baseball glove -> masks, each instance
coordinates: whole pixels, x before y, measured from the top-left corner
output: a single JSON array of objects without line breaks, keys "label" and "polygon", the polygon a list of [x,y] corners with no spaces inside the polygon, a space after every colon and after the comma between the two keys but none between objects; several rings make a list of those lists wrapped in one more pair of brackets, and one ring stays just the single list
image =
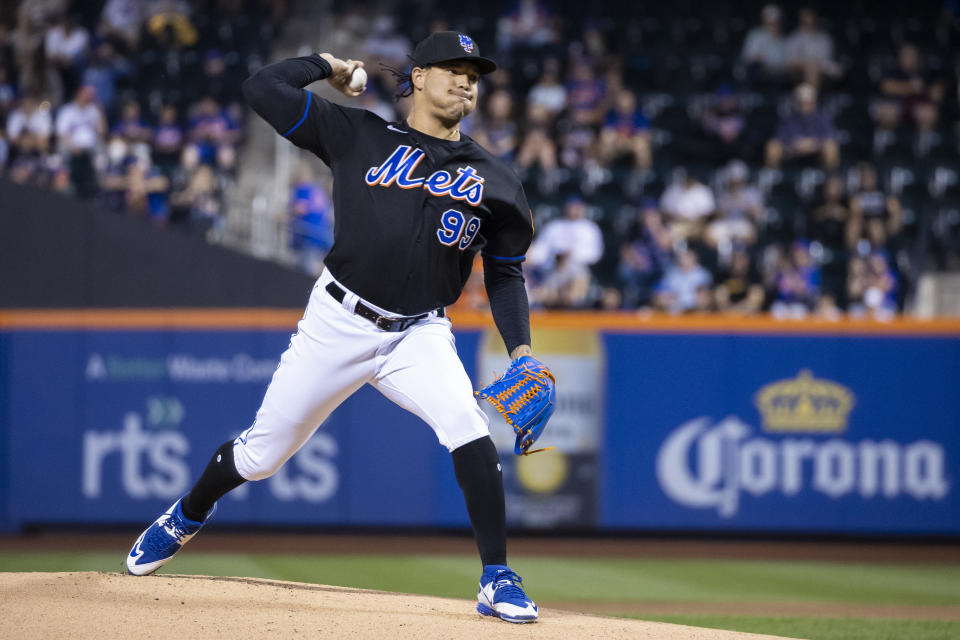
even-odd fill
[{"label": "baseball glove", "polygon": [[516,433],[515,454],[526,455],[554,448],[529,450],[542,433],[555,408],[555,377],[543,364],[530,356],[523,356],[513,361],[509,369],[496,380],[475,393],[479,398],[488,400],[513,428]]}]

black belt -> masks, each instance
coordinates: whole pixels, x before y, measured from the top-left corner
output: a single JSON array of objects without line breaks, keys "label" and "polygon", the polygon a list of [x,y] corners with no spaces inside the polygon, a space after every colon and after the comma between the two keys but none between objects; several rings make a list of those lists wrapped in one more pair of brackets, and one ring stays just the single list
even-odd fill
[{"label": "black belt", "polygon": [[[370,321],[383,331],[396,332],[404,331],[418,321],[428,317],[431,312],[413,316],[390,317],[381,315],[360,301],[355,306],[354,313]],[[338,302],[342,303],[346,293],[344,289],[331,281],[326,287],[326,291]],[[437,317],[445,317],[445,311],[440,307],[436,312]]]}]

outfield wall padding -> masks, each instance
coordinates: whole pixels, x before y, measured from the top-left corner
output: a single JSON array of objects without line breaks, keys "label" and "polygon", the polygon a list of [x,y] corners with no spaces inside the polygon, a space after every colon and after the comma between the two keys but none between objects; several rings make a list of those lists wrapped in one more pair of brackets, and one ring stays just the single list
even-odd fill
[{"label": "outfield wall padding", "polygon": [[[557,449],[520,459],[512,454],[513,432],[491,411],[491,427],[503,460],[509,520],[514,528],[797,534],[960,535],[960,404],[956,401],[960,367],[960,333],[878,335],[837,331],[744,332],[688,329],[547,329],[535,318],[533,346],[558,375],[558,409],[541,442]],[[185,492],[219,444],[250,426],[264,390],[293,329],[297,312],[291,309],[289,326],[202,328],[181,320],[168,327],[39,326],[35,316],[0,316],[0,456],[0,506],[7,529],[50,524],[141,525]],[[334,413],[307,445],[275,477],[239,489],[223,500],[216,521],[236,525],[469,527],[449,456],[426,425],[365,386]],[[456,332],[458,352],[477,386],[507,362],[494,331],[468,325]]]},{"label": "outfield wall padding", "polygon": [[243,307],[295,307],[305,304],[313,278],[297,271],[246,256],[175,229],[159,229],[142,220],[110,213],[64,195],[0,181],[0,308]]}]

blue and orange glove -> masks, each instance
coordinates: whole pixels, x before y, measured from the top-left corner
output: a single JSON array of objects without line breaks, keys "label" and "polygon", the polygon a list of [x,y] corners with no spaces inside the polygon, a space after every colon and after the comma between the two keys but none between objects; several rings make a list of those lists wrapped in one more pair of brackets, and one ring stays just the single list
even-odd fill
[{"label": "blue and orange glove", "polygon": [[534,442],[539,438],[554,410],[556,396],[554,375],[541,363],[530,356],[522,356],[513,361],[509,369],[496,380],[475,393],[477,397],[488,400],[516,432],[515,455],[526,455],[554,448],[530,450]]}]

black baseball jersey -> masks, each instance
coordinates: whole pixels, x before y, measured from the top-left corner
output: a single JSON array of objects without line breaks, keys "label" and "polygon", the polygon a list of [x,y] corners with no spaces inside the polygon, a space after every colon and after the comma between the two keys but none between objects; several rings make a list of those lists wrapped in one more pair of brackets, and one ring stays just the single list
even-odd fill
[{"label": "black baseball jersey", "polygon": [[[488,260],[506,263],[522,262],[533,233],[530,209],[517,175],[467,136],[458,141],[439,139],[414,130],[402,122],[389,123],[368,110],[339,106],[307,91],[275,92],[277,79],[296,89],[329,75],[329,65],[317,55],[280,62],[266,68],[274,81],[272,100],[294,103],[272,113],[257,109],[284,137],[321,158],[332,170],[334,176],[335,242],[324,262],[336,279],[360,296],[395,313],[413,315],[451,304],[460,296],[478,251]],[[256,81],[263,71],[246,82],[245,93],[257,93]]]}]

